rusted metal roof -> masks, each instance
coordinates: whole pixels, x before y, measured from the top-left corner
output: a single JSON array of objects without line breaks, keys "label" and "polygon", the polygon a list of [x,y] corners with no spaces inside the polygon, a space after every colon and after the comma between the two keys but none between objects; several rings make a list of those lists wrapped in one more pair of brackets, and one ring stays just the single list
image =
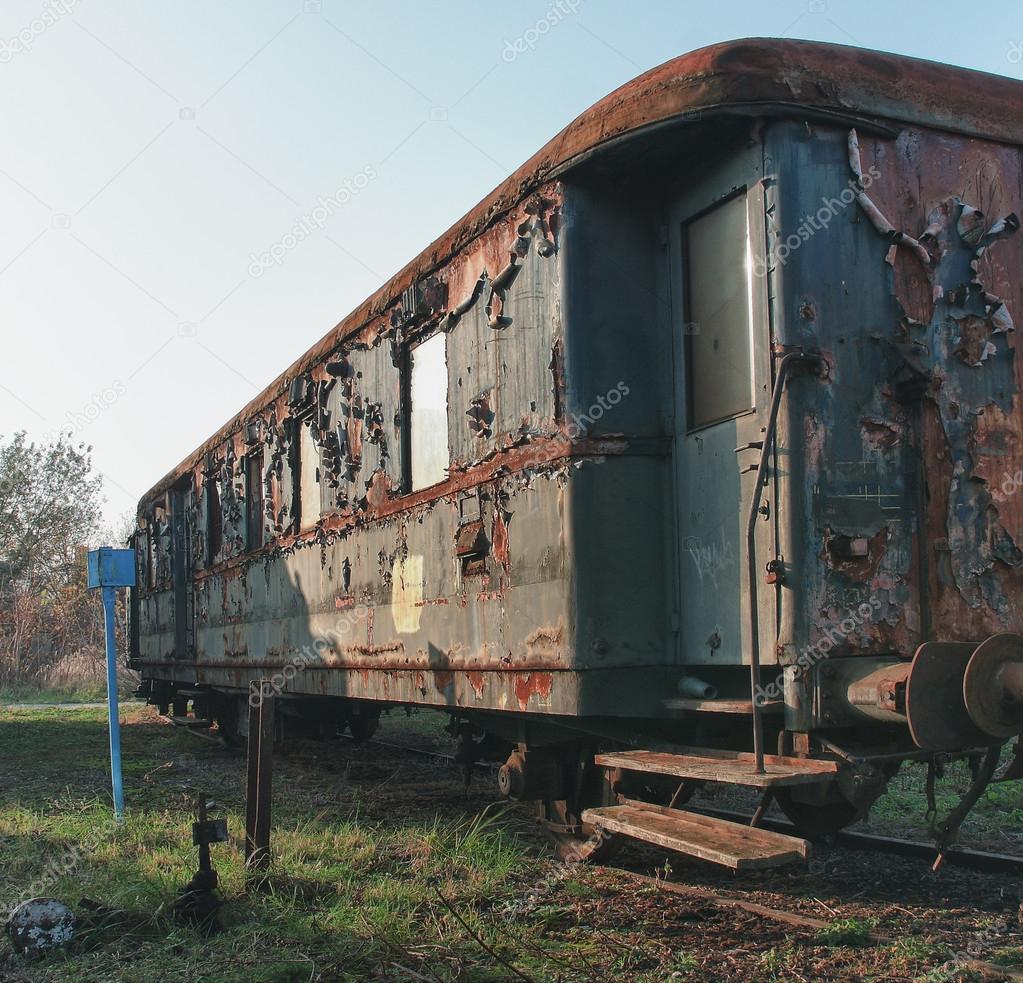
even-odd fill
[{"label": "rusted metal roof", "polygon": [[719,113],[740,112],[758,115],[791,115],[796,108],[817,116],[929,127],[1011,144],[1023,144],[1023,83],[1017,80],[854,47],[778,39],[749,39],[713,45],[674,59],[625,84],[579,116],[451,228],[346,317],[206,442],[146,494],[147,499],[162,493],[198,464],[207,450],[221,443],[262,407],[282,393],[291,380],[324,359],[342,340],[358,332],[394,305],[416,281],[434,271],[538,187],[620,138],[657,126],[692,123]]}]

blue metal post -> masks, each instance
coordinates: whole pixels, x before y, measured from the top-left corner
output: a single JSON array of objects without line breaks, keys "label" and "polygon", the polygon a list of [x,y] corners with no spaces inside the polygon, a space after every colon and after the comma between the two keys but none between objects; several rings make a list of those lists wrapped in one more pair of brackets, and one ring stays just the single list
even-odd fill
[{"label": "blue metal post", "polygon": [[135,587],[135,555],[133,549],[115,549],[105,547],[89,552],[87,559],[88,585],[90,589],[101,589],[104,612],[107,674],[110,752],[115,819],[119,822],[123,821],[124,809],[124,799],[121,760],[117,679],[116,630],[116,592],[119,587]]},{"label": "blue metal post", "polygon": [[112,586],[102,586],[102,595],[104,614],[107,673],[109,731],[110,754],[115,818],[118,822],[123,821],[124,811],[124,799],[121,756],[118,694],[116,644],[116,588]]}]

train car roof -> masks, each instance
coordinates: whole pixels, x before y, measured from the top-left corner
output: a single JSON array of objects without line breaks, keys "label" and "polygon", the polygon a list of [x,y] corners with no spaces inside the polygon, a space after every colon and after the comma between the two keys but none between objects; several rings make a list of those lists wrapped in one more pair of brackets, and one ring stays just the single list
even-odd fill
[{"label": "train car roof", "polygon": [[185,460],[144,495],[142,503],[162,493],[202,461],[203,456],[284,391],[290,381],[320,361],[344,339],[362,329],[399,301],[403,292],[445,262],[545,182],[562,175],[603,150],[656,127],[690,124],[720,115],[799,116],[868,126],[903,123],[1013,144],[1023,144],[1023,81],[918,59],[847,46],[783,39],[747,39],[717,44],[677,57],[621,86],[576,118],[484,199],[348,315]]}]

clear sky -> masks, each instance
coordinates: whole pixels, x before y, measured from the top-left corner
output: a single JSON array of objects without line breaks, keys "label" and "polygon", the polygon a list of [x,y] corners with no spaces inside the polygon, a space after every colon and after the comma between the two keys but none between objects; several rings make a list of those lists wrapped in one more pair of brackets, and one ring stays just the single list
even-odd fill
[{"label": "clear sky", "polygon": [[[23,429],[38,438],[67,427],[93,446],[96,465],[104,476],[109,521],[133,510],[137,498],[358,304],[578,114],[621,83],[679,54],[721,40],[750,36],[807,38],[882,49],[1023,78],[1023,6],[1016,0],[981,0],[971,6],[949,0],[731,0],[721,3],[530,0],[526,2],[344,2],[337,0],[1,0],[0,19],[0,435]],[[300,242],[286,235],[331,197]]]}]

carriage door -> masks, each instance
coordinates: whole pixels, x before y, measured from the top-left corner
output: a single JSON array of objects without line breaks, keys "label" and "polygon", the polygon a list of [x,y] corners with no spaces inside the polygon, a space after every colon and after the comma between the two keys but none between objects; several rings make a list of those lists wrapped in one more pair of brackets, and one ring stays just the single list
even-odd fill
[{"label": "carriage door", "polygon": [[193,597],[191,586],[190,541],[187,507],[189,492],[187,488],[174,487],[170,492],[171,518],[171,563],[174,617],[174,652],[176,660],[190,660],[194,649],[193,628]]},{"label": "carriage door", "polygon": [[[749,603],[746,574],[745,530],[770,400],[769,333],[764,276],[760,275],[765,240],[759,147],[754,155],[732,164],[722,179],[702,180],[675,203],[669,227],[676,394],[675,481],[678,522],[679,616],[679,661],[687,665],[726,666],[749,662]],[[774,479],[763,493],[762,516],[757,523],[757,565],[760,572],[774,555]],[[761,662],[772,662],[776,627],[775,592],[765,586],[759,592]]]}]

